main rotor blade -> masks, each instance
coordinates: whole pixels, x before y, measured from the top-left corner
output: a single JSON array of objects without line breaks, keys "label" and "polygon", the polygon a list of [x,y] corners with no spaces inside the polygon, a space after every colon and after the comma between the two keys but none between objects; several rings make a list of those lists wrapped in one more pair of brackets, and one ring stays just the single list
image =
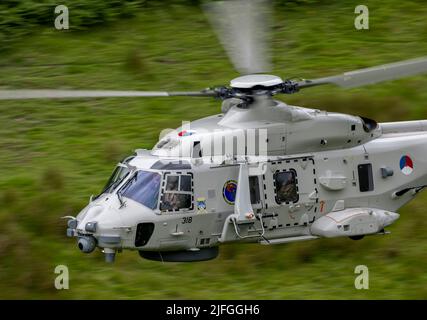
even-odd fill
[{"label": "main rotor blade", "polygon": [[230,1],[212,2],[204,5],[205,12],[236,70],[243,74],[250,74],[270,71],[270,61],[269,42],[270,34],[269,21],[271,20],[270,7],[265,0],[234,0]]},{"label": "main rotor blade", "polygon": [[79,90],[52,90],[48,89],[46,90],[0,90],[0,100],[10,100],[33,99],[68,99],[91,98],[118,97],[158,97],[181,96],[194,96],[207,97],[216,96],[215,91],[208,90],[197,92],[175,92],[153,91],[123,91]]},{"label": "main rotor blade", "polygon": [[369,68],[361,69],[334,76],[309,80],[304,80],[298,83],[298,87],[302,88],[326,84],[334,84],[346,88],[352,88],[375,83],[402,78],[427,72],[427,57],[420,58],[392,63]]}]

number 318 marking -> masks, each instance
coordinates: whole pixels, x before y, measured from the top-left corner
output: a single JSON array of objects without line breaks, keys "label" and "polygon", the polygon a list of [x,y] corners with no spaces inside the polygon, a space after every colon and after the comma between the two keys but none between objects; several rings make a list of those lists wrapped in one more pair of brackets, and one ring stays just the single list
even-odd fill
[{"label": "number 318 marking", "polygon": [[182,224],[191,223],[192,223],[192,217],[183,217],[182,220]]}]

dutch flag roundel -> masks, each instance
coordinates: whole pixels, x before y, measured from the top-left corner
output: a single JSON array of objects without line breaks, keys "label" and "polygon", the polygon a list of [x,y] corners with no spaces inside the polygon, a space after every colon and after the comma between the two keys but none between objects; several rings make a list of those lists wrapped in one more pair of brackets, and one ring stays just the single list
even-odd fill
[{"label": "dutch flag roundel", "polygon": [[412,173],[413,169],[414,168],[412,159],[407,155],[405,155],[401,157],[400,162],[400,169],[404,175],[409,175]]}]

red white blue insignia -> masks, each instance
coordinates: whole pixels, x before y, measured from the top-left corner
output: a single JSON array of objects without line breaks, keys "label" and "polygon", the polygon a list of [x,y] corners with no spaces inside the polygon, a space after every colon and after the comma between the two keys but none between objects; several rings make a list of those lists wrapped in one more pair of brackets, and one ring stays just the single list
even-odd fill
[{"label": "red white blue insignia", "polygon": [[413,172],[414,168],[413,162],[411,158],[407,155],[405,155],[401,157],[400,162],[400,168],[401,172],[405,175],[409,175]]},{"label": "red white blue insignia", "polygon": [[196,133],[195,131],[187,130],[182,130],[184,131],[180,131],[178,134],[178,136],[182,137],[189,136],[190,136]]}]

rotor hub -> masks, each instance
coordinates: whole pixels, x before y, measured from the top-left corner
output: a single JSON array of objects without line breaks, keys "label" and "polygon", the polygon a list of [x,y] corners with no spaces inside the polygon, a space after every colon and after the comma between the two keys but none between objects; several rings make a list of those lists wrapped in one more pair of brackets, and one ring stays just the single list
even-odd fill
[{"label": "rotor hub", "polygon": [[267,88],[274,87],[283,83],[283,81],[280,77],[272,75],[262,74],[254,74],[250,75],[247,75],[236,78],[230,81],[230,87],[238,89],[251,89],[257,87],[263,87]]}]

